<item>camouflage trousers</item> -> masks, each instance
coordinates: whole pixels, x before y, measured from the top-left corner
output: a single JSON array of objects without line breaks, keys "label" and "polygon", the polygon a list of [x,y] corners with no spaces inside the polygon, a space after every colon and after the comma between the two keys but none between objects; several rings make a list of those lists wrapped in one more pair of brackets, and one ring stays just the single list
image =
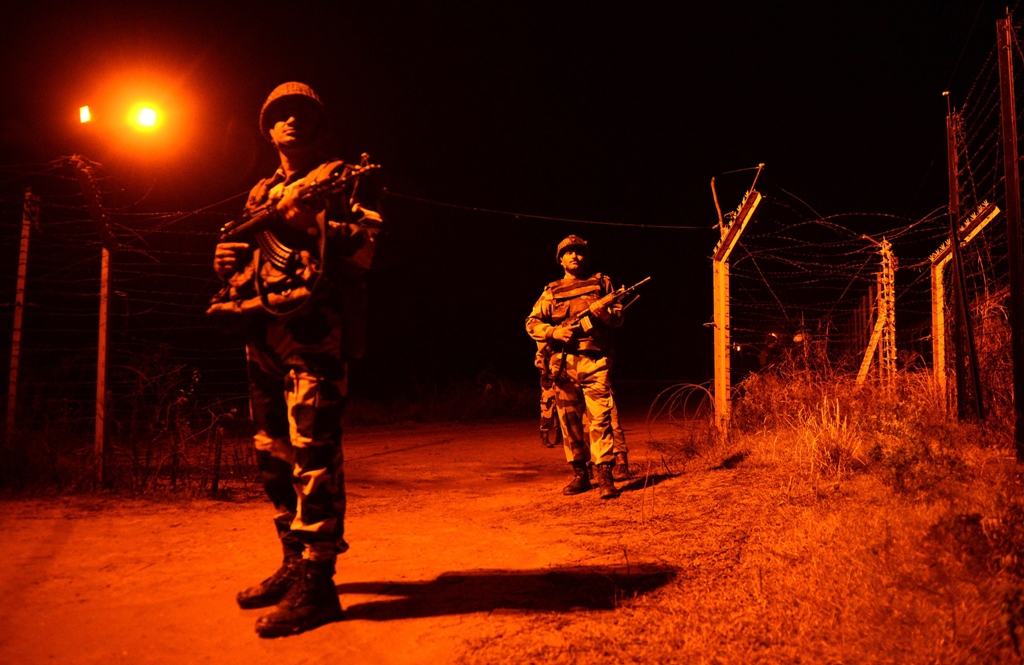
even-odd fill
[{"label": "camouflage trousers", "polygon": [[[596,464],[614,462],[614,440],[612,418],[614,403],[610,380],[611,359],[604,357],[592,357],[570,353],[564,355],[557,353],[552,356],[550,363],[551,374],[555,379],[555,407],[560,423],[567,462],[592,462]],[[590,423],[584,427],[584,418]]]},{"label": "camouflage trousers", "polygon": [[260,351],[251,346],[247,349],[251,416],[257,431],[254,438],[257,459],[266,493],[277,511],[274,522],[285,550],[312,560],[331,560],[349,548],[343,537],[346,505],[344,481],[341,420],[347,397],[347,377],[328,379],[303,367],[279,371],[268,371],[269,362],[260,362]]},{"label": "camouflage trousers", "polygon": [[[541,381],[540,416],[539,430],[542,443],[548,447],[554,447],[562,443],[562,435],[560,422],[555,405],[557,390],[551,377],[542,376]],[[624,432],[619,422],[617,406],[613,390],[611,416],[613,444],[613,453],[618,454],[628,452]],[[585,432],[589,432],[589,416],[584,408],[583,413],[583,428]]]},{"label": "camouflage trousers", "polygon": [[557,390],[553,379],[550,375],[542,374],[540,382],[541,389],[540,404],[540,420],[539,429],[542,444],[548,447],[556,447],[562,443],[561,428],[555,405]]}]

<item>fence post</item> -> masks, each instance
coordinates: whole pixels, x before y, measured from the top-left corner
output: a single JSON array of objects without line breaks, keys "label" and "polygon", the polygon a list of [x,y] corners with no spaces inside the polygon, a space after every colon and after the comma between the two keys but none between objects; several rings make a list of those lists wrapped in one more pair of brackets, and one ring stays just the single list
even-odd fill
[{"label": "fence post", "polygon": [[876,277],[877,283],[876,307],[877,317],[855,383],[864,384],[877,348],[878,352],[879,378],[885,382],[890,382],[895,378],[896,372],[895,286],[894,275],[896,260],[890,243],[884,237],[879,246],[881,257],[881,267]]},{"label": "fence post", "polygon": [[40,199],[31,193],[31,188],[26,188],[23,205],[23,212],[14,310],[6,422],[5,441],[8,446],[12,445],[16,426],[18,378],[21,352],[21,341],[27,272],[30,231],[32,224],[38,224],[40,209]]},{"label": "fence post", "polygon": [[931,343],[933,363],[933,376],[938,390],[942,398],[943,407],[949,409],[945,359],[946,353],[945,314],[945,290],[943,270],[948,260],[939,262],[932,259],[930,272],[931,290]]},{"label": "fence post", "polygon": [[1024,462],[1024,315],[1022,299],[1022,266],[1019,173],[1019,164],[1016,121],[1016,105],[1013,76],[1013,53],[1014,33],[1008,9],[1006,18],[997,21],[997,49],[999,70],[1002,134],[1003,140],[1005,200],[1006,207],[1009,274],[1010,280],[1010,317],[1013,372],[1014,435],[1017,462]]},{"label": "fence post", "polygon": [[96,486],[102,489],[104,485],[105,449],[107,410],[107,371],[108,317],[110,266],[110,249],[114,244],[109,232],[110,220],[102,205],[100,193],[95,181],[95,166],[81,155],[73,155],[68,161],[74,167],[88,211],[95,225],[102,247],[99,302],[98,344],[95,419],[94,454],[96,469]]},{"label": "fence post", "polygon": [[726,432],[731,412],[731,380],[729,292],[729,272],[728,257],[738,241],[743,230],[751,218],[763,196],[752,188],[746,194],[732,222],[721,227],[721,237],[713,256],[714,298],[714,327],[715,369],[714,392],[716,423],[722,433]]},{"label": "fence post", "polygon": [[[948,398],[946,368],[946,351],[945,282],[945,268],[953,257],[950,244],[948,239],[930,256],[931,268],[931,294],[932,328],[931,333],[933,360],[933,374],[940,393],[943,397],[944,406],[948,408]],[[965,246],[1001,212],[1001,208],[984,200],[961,226],[959,232],[961,248]]]},{"label": "fence post", "polygon": [[726,261],[715,259],[713,263],[714,313],[714,366],[715,370],[714,389],[716,423],[721,432],[727,428],[730,411],[729,395],[731,390],[731,370],[729,318],[729,266]]},{"label": "fence post", "polygon": [[107,411],[107,363],[109,279],[110,252],[105,245],[102,250],[100,283],[96,393],[94,449],[97,470],[96,479],[98,487],[102,488],[104,481],[105,450]]},{"label": "fence post", "polygon": [[883,310],[885,314],[885,324],[882,331],[881,347],[879,356],[881,372],[886,382],[890,382],[895,379],[897,367],[896,366],[897,352],[896,348],[895,275],[896,260],[890,243],[884,237],[881,244],[882,266],[879,283],[880,291],[880,314]]},{"label": "fence post", "polygon": [[[959,204],[958,159],[957,133],[959,129],[959,116],[951,112],[946,120],[949,193],[950,243],[954,280],[954,325],[957,397],[957,413],[959,419],[965,419],[971,406],[978,418],[984,418],[984,405],[982,400],[980,376],[975,349],[973,330],[970,314],[958,227],[960,214]],[[971,390],[974,396],[973,405],[969,405],[967,397],[969,371]]]}]

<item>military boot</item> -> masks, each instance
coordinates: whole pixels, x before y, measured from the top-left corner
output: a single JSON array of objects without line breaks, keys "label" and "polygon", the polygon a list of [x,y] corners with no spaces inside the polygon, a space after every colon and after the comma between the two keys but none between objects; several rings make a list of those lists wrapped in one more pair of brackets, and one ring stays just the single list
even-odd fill
[{"label": "military boot", "polygon": [[619,493],[616,488],[613,476],[613,463],[602,463],[597,465],[598,473],[598,482],[601,499],[612,499],[618,497]]},{"label": "military boot", "polygon": [[280,568],[272,575],[258,584],[239,592],[236,596],[237,604],[244,609],[251,609],[271,606],[277,604],[285,595],[289,589],[300,577],[299,565],[302,560],[301,551],[290,551],[286,546],[284,559]]},{"label": "military boot", "polygon": [[622,452],[618,453],[615,453],[615,464],[613,468],[613,479],[617,481],[626,481],[630,479],[631,475],[629,470],[627,454],[626,452]]},{"label": "military boot", "polygon": [[574,475],[571,481],[563,490],[563,495],[574,495],[589,491],[592,487],[589,476],[586,462],[573,462],[571,465]]},{"label": "military boot", "polygon": [[333,561],[314,561],[303,559],[298,566],[300,576],[274,610],[258,619],[254,628],[260,637],[278,637],[300,633],[344,618],[339,599],[333,580],[335,570]]}]

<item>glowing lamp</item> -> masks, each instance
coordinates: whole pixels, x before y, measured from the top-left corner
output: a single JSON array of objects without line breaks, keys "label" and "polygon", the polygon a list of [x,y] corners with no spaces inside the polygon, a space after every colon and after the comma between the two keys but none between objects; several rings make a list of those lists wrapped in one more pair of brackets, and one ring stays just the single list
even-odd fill
[{"label": "glowing lamp", "polygon": [[129,125],[138,131],[147,133],[158,129],[162,124],[164,119],[156,106],[151,103],[138,103],[131,108],[126,119]]},{"label": "glowing lamp", "polygon": [[84,124],[92,120],[91,113],[88,105],[80,107],[80,122]]}]

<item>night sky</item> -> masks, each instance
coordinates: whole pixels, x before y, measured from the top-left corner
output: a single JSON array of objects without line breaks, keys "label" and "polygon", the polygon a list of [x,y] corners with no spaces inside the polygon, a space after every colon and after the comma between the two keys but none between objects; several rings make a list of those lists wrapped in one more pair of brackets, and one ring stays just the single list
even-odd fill
[{"label": "night sky", "polygon": [[[382,242],[379,269],[371,280],[373,346],[362,371],[387,382],[470,377],[488,365],[509,376],[532,377],[532,346],[522,322],[544,284],[561,276],[553,257],[557,241],[572,231],[593,241],[597,266],[619,283],[655,277],[619,335],[620,372],[626,378],[705,380],[711,373],[711,256],[717,219],[708,184],[716,176],[724,209],[735,209],[754,172],[726,173],[766,163],[760,186],[792,191],[821,214],[870,210],[917,218],[945,203],[944,89],[956,105],[992,47],[1003,5],[976,2],[732,3],[655,5],[576,3],[304,3],[300,5],[179,3],[160,8],[147,3],[41,3],[8,11],[0,72],[0,161],[6,164],[42,162],[77,151],[104,163],[130,190],[154,187],[139,209],[190,210],[233,196],[274,170],[276,154],[258,135],[257,114],[269,90],[287,79],[312,84],[328,107],[334,132],[330,152],[349,160],[365,150],[383,167],[388,191],[454,204],[550,216],[631,224],[702,226],[695,230],[640,229],[521,219],[387,199],[392,231]],[[79,126],[76,109],[87,103],[99,114],[116,115],[132,95],[152,98],[169,114],[164,134],[149,144],[127,137],[111,123]]]}]

